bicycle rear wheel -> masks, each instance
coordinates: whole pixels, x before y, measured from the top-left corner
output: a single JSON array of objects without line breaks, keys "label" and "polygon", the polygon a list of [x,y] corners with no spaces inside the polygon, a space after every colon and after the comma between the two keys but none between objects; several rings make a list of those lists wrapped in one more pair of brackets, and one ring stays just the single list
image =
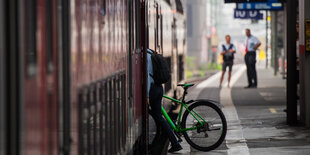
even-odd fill
[{"label": "bicycle rear wheel", "polygon": [[[199,101],[189,106],[189,110],[194,114],[197,119],[203,123],[202,125],[186,110],[182,118],[182,128],[188,128],[197,127],[197,129],[184,132],[184,136],[187,142],[194,148],[201,151],[208,151],[216,149],[224,140],[226,135],[227,129],[227,123],[224,115],[220,108],[214,104],[210,102],[206,101]],[[204,121],[193,112],[195,112],[200,116],[206,121]]]}]

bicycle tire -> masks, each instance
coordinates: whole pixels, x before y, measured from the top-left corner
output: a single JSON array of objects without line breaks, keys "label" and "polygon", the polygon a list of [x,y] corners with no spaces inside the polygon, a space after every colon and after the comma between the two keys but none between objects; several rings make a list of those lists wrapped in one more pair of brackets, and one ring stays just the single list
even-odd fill
[{"label": "bicycle tire", "polygon": [[[193,130],[184,132],[183,134],[186,141],[194,148],[200,151],[204,151],[204,152],[208,151],[213,150],[220,146],[224,140],[226,136],[227,130],[227,124],[226,119],[223,113],[220,108],[216,105],[208,101],[197,101],[197,102],[191,105],[190,105],[188,109],[191,111],[194,109],[203,109],[203,106],[210,108],[208,109],[213,109],[218,115],[222,125],[220,137],[213,143],[214,142],[210,142],[213,144],[209,146],[205,146],[205,144],[196,144],[198,143],[193,140],[193,137],[199,134],[198,129]],[[193,127],[188,124],[187,126],[186,121],[188,120],[190,121],[188,116],[192,116],[191,117],[193,116],[188,114],[190,114],[188,110],[186,110],[182,118],[182,124],[181,122],[182,128],[186,128]],[[205,142],[208,142],[208,144],[210,140],[209,137],[205,137],[204,139],[209,140]],[[210,131],[206,131],[204,132],[205,136],[209,134],[206,132],[211,132],[211,128]],[[190,132],[194,133],[194,136],[189,135],[189,131]],[[196,138],[199,140],[200,140],[204,138]],[[196,110],[194,111],[198,113]],[[205,119],[207,122],[209,121]],[[208,126],[210,125],[205,125]]]}]

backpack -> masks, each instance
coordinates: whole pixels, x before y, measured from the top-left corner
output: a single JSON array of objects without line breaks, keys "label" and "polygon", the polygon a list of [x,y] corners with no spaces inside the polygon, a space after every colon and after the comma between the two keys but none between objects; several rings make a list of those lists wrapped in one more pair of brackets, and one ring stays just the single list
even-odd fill
[{"label": "backpack", "polygon": [[170,72],[170,68],[166,60],[162,55],[155,53],[147,52],[152,55],[151,56],[151,57],[153,69],[153,75],[149,75],[153,77],[155,84],[162,84],[166,83],[170,80],[171,76]]},{"label": "backpack", "polygon": [[222,46],[224,51],[225,49],[226,52],[223,56],[223,60],[226,61],[232,61],[234,58],[234,53],[227,52],[229,51],[227,50],[232,49],[233,45],[234,44],[230,44],[229,49],[226,49],[224,45],[224,43]]}]

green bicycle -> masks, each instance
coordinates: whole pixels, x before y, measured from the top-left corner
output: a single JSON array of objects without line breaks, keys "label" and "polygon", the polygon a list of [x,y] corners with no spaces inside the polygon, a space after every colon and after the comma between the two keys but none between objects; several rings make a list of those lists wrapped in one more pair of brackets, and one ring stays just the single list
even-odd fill
[{"label": "green bicycle", "polygon": [[[175,122],[171,119],[163,107],[162,108],[162,113],[164,117],[168,122],[174,131],[177,137],[181,142],[181,136],[184,135],[185,140],[194,148],[201,151],[208,151],[216,149],[224,140],[226,135],[227,129],[227,124],[226,119],[222,111],[214,101],[208,100],[192,100],[185,102],[185,97],[187,93],[187,89],[195,85],[193,84],[178,84],[178,86],[183,86],[184,90],[182,98],[182,101],[163,95],[163,97],[181,105],[179,113]],[[149,131],[149,140],[151,144],[158,138],[160,129],[157,125],[156,127],[156,133]],[[185,110],[183,114],[183,106]],[[158,125],[156,122],[152,124]],[[192,104],[189,107],[188,104]],[[182,121],[180,120],[182,116]],[[150,120],[154,120],[150,118]]]}]

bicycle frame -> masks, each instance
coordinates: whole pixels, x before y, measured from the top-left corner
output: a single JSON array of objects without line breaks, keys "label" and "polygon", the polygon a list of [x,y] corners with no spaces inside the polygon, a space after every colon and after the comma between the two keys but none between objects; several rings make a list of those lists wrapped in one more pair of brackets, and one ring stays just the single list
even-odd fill
[{"label": "bicycle frame", "polygon": [[[183,107],[199,122],[202,127],[203,125],[203,123],[195,116],[197,116],[205,122],[207,121],[194,111],[191,111],[187,108],[189,107],[184,103],[184,96],[183,98],[183,102],[173,98],[171,98],[167,96],[163,95],[163,97],[170,100],[181,104],[181,107],[178,116],[177,122],[177,126],[176,126],[168,115],[163,106],[161,106],[161,110],[164,116],[172,128],[177,132],[185,132],[190,130],[194,130],[198,128],[198,126],[193,127],[191,128],[187,128],[181,129],[180,125],[181,123],[181,119],[183,108]],[[192,112],[193,112],[195,113],[193,114]]]}]

